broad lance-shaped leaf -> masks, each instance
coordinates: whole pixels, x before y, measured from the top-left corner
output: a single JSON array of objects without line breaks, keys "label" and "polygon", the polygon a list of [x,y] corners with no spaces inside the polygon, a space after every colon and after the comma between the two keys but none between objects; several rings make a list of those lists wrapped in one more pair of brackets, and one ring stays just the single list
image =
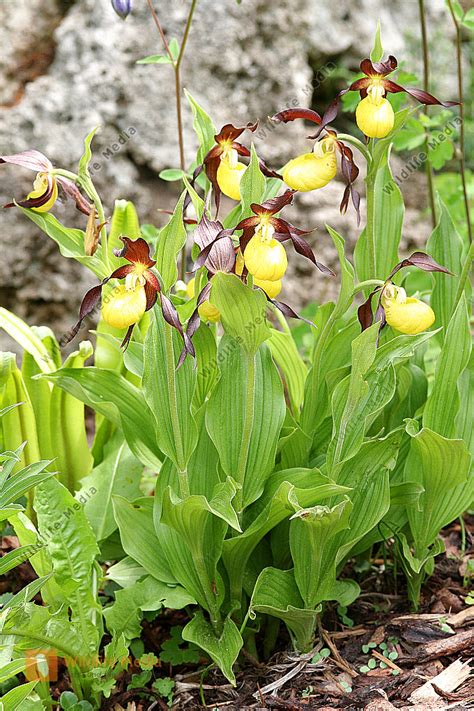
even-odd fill
[{"label": "broad lance-shaped leaf", "polygon": [[274,365],[268,348],[264,344],[255,355],[245,356],[237,342],[228,336],[223,336],[219,348],[218,359],[220,364],[221,376],[208,402],[206,420],[207,429],[219,453],[222,469],[242,487],[242,506],[246,507],[260,496],[266,481],[274,466],[278,437],[285,415],[285,404],[281,381]]},{"label": "broad lance-shaped leaf", "polygon": [[156,423],[155,428],[157,440],[161,449],[175,464],[180,471],[185,471],[188,463],[197,443],[197,426],[191,413],[191,409],[196,383],[196,373],[190,358],[187,358],[180,368],[176,368],[182,346],[179,334],[164,319],[160,309],[156,308],[152,312],[150,325],[145,342],[143,388],[145,397]]},{"label": "broad lance-shaped leaf", "polygon": [[427,243],[427,250],[437,262],[445,267],[455,276],[451,276],[440,273],[433,273],[434,286],[430,299],[430,304],[436,316],[435,327],[443,326],[444,328],[440,335],[441,339],[446,338],[446,331],[456,305],[456,297],[458,286],[458,278],[461,273],[462,269],[463,243],[446,206],[439,197],[439,220]]},{"label": "broad lance-shaped leaf", "polygon": [[259,160],[254,147],[252,143],[251,152],[251,156],[249,164],[247,168],[244,172],[241,180],[240,187],[242,199],[242,208],[241,219],[250,216],[252,212],[249,206],[253,203],[259,204],[262,202],[265,189],[265,178],[259,166]]},{"label": "broad lance-shaped leaf", "polygon": [[398,249],[401,239],[404,214],[404,203],[400,189],[394,180],[389,164],[391,144],[387,142],[382,153],[378,156],[377,163],[374,169],[375,173],[367,177],[366,181],[372,182],[373,186],[367,207],[368,219],[372,219],[375,242],[375,253],[376,273],[370,273],[369,251],[372,247],[368,243],[366,228],[363,230],[357,241],[354,256],[357,274],[359,281],[376,278],[385,279],[393,266],[398,260]]},{"label": "broad lance-shaped leaf", "polygon": [[147,572],[143,567],[129,556],[126,556],[109,568],[108,568],[106,578],[115,582],[122,588],[126,588],[130,587],[146,576]]},{"label": "broad lance-shaped leaf", "polygon": [[336,328],[336,323],[346,312],[352,303],[354,286],[354,271],[353,267],[345,255],[344,249],[345,245],[344,239],[332,228],[325,225],[333,241],[338,254],[340,269],[340,277],[341,283],[337,301],[328,319],[319,333],[313,356],[313,362],[305,382],[305,396],[301,416],[301,426],[303,430],[309,437],[310,447],[312,443],[312,438],[317,426],[317,418],[321,408],[321,396],[323,392],[323,385],[327,371],[331,364],[326,357],[326,350],[330,343],[330,338]]},{"label": "broad lance-shaped leaf", "polygon": [[116,426],[122,429],[126,440],[131,450],[142,463],[154,470],[159,470],[162,456],[157,443],[155,430],[156,424],[155,419],[141,391],[116,372],[92,367],[80,368],[62,368],[54,373],[42,376],[83,402],[108,419]]},{"label": "broad lance-shaped leaf", "polygon": [[336,579],[336,562],[330,546],[330,539],[337,535],[340,531],[349,527],[349,518],[352,508],[352,504],[347,498],[334,507],[320,506],[299,509],[291,518],[290,525],[290,548],[294,566],[294,574],[296,582],[306,608],[314,608],[321,602],[332,597],[332,592]]},{"label": "broad lance-shaped leaf", "polygon": [[163,550],[162,545],[156,534],[153,516],[153,499],[149,497],[144,497],[131,502],[120,496],[113,496],[114,515],[119,528],[121,541],[124,551],[156,579],[166,583],[176,583],[177,581],[170,569],[167,558]]},{"label": "broad lance-shaped leaf", "polygon": [[266,534],[302,507],[315,505],[332,497],[347,493],[351,489],[336,484],[324,476],[316,469],[292,469],[272,474],[268,480],[263,495],[245,512],[244,521],[247,526],[241,535],[228,538],[224,541],[222,557],[229,576],[231,600],[238,605],[240,601],[243,578],[248,561],[253,551]]},{"label": "broad lance-shaped leaf", "polygon": [[197,135],[199,142],[199,147],[197,157],[197,163],[201,164],[205,156],[215,143],[214,135],[218,132],[210,117],[204,110],[195,100],[185,88],[185,94],[193,113],[193,128]]},{"label": "broad lance-shaped leaf", "polygon": [[243,645],[243,640],[237,627],[230,617],[226,617],[221,630],[215,631],[211,625],[204,617],[203,612],[197,612],[194,617],[186,626],[182,632],[182,639],[197,645],[205,651],[217,665],[225,676],[234,687],[235,685],[235,676],[233,670],[233,666]]},{"label": "broad lance-shaped leaf", "polygon": [[116,530],[117,526],[113,512],[112,496],[119,495],[131,501],[141,496],[140,483],[143,466],[133,455],[125,442],[121,433],[116,433],[106,448],[104,460],[85,477],[81,481],[81,490],[78,495],[93,488],[98,494],[86,499],[85,508],[86,515],[98,541],[104,540]]},{"label": "broad lance-shaped leaf", "polygon": [[141,612],[160,610],[163,607],[174,609],[181,609],[187,605],[195,604],[195,600],[180,586],[170,586],[148,575],[142,580],[125,589],[119,590],[115,593],[115,602],[103,611],[108,630],[115,636],[123,634],[127,643],[141,635]]},{"label": "broad lance-shaped leaf", "polygon": [[[85,426],[84,409],[84,403],[66,391],[56,386],[51,396],[50,409],[51,447],[56,457],[55,464],[59,473],[59,479],[72,493],[80,487],[80,479],[91,471],[93,464],[93,459],[89,450]],[[64,364],[64,368],[81,369],[93,352],[92,344],[88,341],[84,341],[80,345],[78,350],[70,354]]]},{"label": "broad lance-shaped leaf", "polygon": [[28,490],[42,483],[54,475],[55,471],[45,471],[47,467],[51,464],[51,460],[42,460],[31,464],[10,476],[0,487],[0,508],[2,509],[7,506],[18,501]]},{"label": "broad lance-shaped leaf", "polygon": [[87,256],[85,253],[85,232],[79,229],[67,228],[63,225],[50,213],[39,213],[32,210],[19,207],[21,211],[58,245],[61,255],[67,258],[73,258],[80,263],[87,267],[101,280],[109,276],[108,271],[102,259],[102,247],[100,244],[97,250],[93,256]]},{"label": "broad lance-shaped leaf", "polygon": [[295,649],[301,653],[309,652],[313,646],[314,633],[318,616],[321,611],[321,605],[314,609],[306,609],[295,580],[293,570],[281,570],[274,568],[265,568],[258,577],[250,604],[250,617],[254,619],[257,612],[270,615],[282,620],[286,625],[292,638]]},{"label": "broad lance-shaped leaf", "polygon": [[229,526],[239,531],[239,523],[232,505],[237,489],[232,480],[228,479],[215,487],[214,495],[209,502],[204,496],[191,495],[182,500],[168,487],[163,494],[161,521],[156,531],[167,557],[170,567],[179,583],[210,613],[211,620],[215,626],[219,619],[219,609],[224,598],[225,591],[223,581],[217,569],[217,564],[221,557],[223,542]]},{"label": "broad lance-shaped leaf", "polygon": [[436,538],[441,528],[449,524],[461,514],[474,496],[474,474],[469,471],[470,463],[470,455],[464,440],[448,439],[425,427],[416,434],[412,433],[410,422],[407,427],[408,433],[412,436],[410,452],[405,467],[405,480],[421,484],[425,492],[419,497],[421,512],[409,508],[408,517],[410,528],[414,543],[416,557],[420,558]]},{"label": "broad lance-shaped leaf", "polygon": [[186,231],[183,220],[183,206],[186,193],[184,190],[177,204],[173,214],[169,221],[160,231],[156,254],[157,268],[160,274],[162,281],[163,290],[167,293],[176,281],[178,277],[178,272],[176,260],[179,253],[183,247],[186,241]]},{"label": "broad lance-shaped leaf", "polygon": [[270,337],[271,333],[266,320],[267,301],[262,291],[252,289],[244,284],[236,274],[226,274],[219,272],[212,279],[212,286],[210,298],[210,302],[217,307],[221,314],[222,320],[226,334],[233,337],[249,355],[255,354],[262,343]]},{"label": "broad lance-shaped leaf", "polygon": [[55,580],[61,588],[64,599],[71,611],[71,621],[77,624],[81,635],[91,650],[95,651],[101,636],[101,609],[95,598],[97,572],[95,568],[95,558],[99,551],[91,528],[87,520],[82,506],[63,485],[53,478],[36,487],[34,506],[37,514],[39,532],[44,539],[52,561]]},{"label": "broad lance-shaped leaf", "polygon": [[4,329],[8,335],[20,345],[22,349],[31,355],[35,360],[39,369],[43,372],[51,372],[56,369],[56,365],[48,350],[47,346],[42,340],[40,336],[34,329],[30,327],[20,318],[3,307],[0,307],[0,328]]},{"label": "broad lance-shaped leaf", "polygon": [[401,335],[394,338],[375,351],[379,324],[375,324],[363,332],[352,342],[353,356],[351,373],[335,388],[332,401],[332,407],[334,427],[332,440],[329,446],[327,458],[329,471],[335,476],[333,469],[341,463],[355,455],[362,443],[364,435],[373,418],[392,398],[395,392],[396,382],[394,365],[413,355],[416,349],[437,332],[428,332],[415,335]]},{"label": "broad lance-shaped leaf", "polygon": [[268,346],[277,365],[283,375],[294,412],[298,413],[303,402],[304,396],[304,385],[307,373],[307,368],[302,358],[299,353],[291,333],[284,333],[275,329],[271,329],[271,336],[268,342]]},{"label": "broad lance-shaped leaf", "polygon": [[213,333],[208,325],[201,323],[193,337],[193,342],[196,352],[196,367],[197,371],[196,382],[196,388],[194,393],[193,406],[193,410],[197,410],[201,407],[212,390],[218,376],[217,351],[216,340]]},{"label": "broad lance-shaped leaf", "polygon": [[434,383],[428,398],[423,415],[423,425],[449,438],[453,438],[460,435],[457,430],[456,418],[459,411],[460,399],[459,389],[460,377],[468,364],[471,352],[471,338],[469,324],[469,318],[464,294],[463,294],[449,323],[440,356],[438,357]]}]

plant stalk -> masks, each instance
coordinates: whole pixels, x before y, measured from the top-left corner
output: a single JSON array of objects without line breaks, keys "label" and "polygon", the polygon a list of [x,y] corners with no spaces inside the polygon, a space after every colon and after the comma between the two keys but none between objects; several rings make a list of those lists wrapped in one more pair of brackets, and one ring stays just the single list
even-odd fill
[{"label": "plant stalk", "polygon": [[455,309],[461,298],[464,291],[465,287],[474,259],[474,242],[471,242],[470,247],[463,266],[459,281],[455,302]]},{"label": "plant stalk", "polygon": [[375,224],[375,185],[376,171],[369,171],[366,177],[366,235],[368,251],[369,269],[369,279],[375,279],[378,275],[377,270],[376,247]]},{"label": "plant stalk", "polygon": [[[429,90],[430,62],[426,22],[425,7],[424,0],[418,0],[422,41],[423,63],[423,88],[427,93]],[[425,135],[424,148],[426,155],[425,168],[428,190],[431,215],[433,229],[437,223],[436,205],[434,190],[432,163],[429,159],[429,154],[428,137]],[[428,107],[424,106],[424,113],[428,115]]]},{"label": "plant stalk", "polygon": [[460,141],[459,160],[463,195],[469,241],[472,245],[473,239],[472,226],[470,216],[470,208],[467,187],[465,159],[465,112],[463,100],[463,79],[462,56],[462,37],[460,24],[454,12],[452,4],[452,0],[447,0],[447,2],[456,32],[456,46],[457,68],[458,90],[460,105],[459,107],[461,123],[460,128]]},{"label": "plant stalk", "polygon": [[[170,58],[174,74],[176,111],[179,153],[180,168],[185,173],[185,160],[184,135],[182,113],[182,98],[181,75],[180,70],[188,39],[194,14],[197,4],[197,0],[192,0],[190,7],[178,56],[176,60],[173,57],[165,34],[157,14],[153,6],[152,0],[147,0],[154,22],[159,34],[166,52]],[[186,246],[184,246],[181,253],[180,266],[180,279],[184,281],[186,269]]]}]

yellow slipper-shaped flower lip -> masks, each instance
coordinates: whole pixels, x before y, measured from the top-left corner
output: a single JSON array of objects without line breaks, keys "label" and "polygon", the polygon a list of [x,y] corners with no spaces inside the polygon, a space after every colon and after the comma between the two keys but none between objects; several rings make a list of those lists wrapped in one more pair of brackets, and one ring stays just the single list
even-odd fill
[{"label": "yellow slipper-shaped flower lip", "polygon": [[303,192],[307,192],[321,188],[328,184],[335,176],[337,172],[337,164],[335,151],[326,154],[321,157],[317,157],[314,153],[309,153],[301,155],[289,161],[283,169],[282,174],[283,180],[291,189]]},{"label": "yellow slipper-shaped flower lip", "polygon": [[217,174],[217,182],[222,193],[228,197],[236,201],[240,201],[241,198],[240,183],[247,166],[240,162],[237,162],[234,166],[230,166],[227,161],[221,159]]},{"label": "yellow slipper-shaped flower lip", "polygon": [[435,322],[435,313],[429,305],[419,299],[412,297],[407,297],[404,289],[390,284],[386,289],[381,301],[385,312],[386,323],[401,333],[414,335],[427,330]]},{"label": "yellow slipper-shaped flower lip", "polygon": [[254,278],[253,282],[255,287],[256,286],[262,289],[270,299],[274,299],[278,296],[281,291],[282,287],[282,283],[281,279],[275,280],[265,280]]},{"label": "yellow slipper-shaped flower lip", "polygon": [[282,244],[274,239],[263,241],[258,231],[250,240],[245,249],[244,254],[244,259],[248,272],[258,279],[274,281],[281,279],[287,268],[288,264],[286,252]]},{"label": "yellow slipper-shaped flower lip", "polygon": [[146,311],[147,300],[145,290],[143,286],[139,285],[132,289],[127,289],[125,285],[119,283],[112,291],[103,302],[101,310],[102,316],[105,322],[114,327],[120,329],[127,328],[134,324],[138,323]]},{"label": "yellow slipper-shaped flower lip", "polygon": [[382,98],[378,101],[373,100],[370,95],[360,101],[356,109],[356,122],[361,131],[370,138],[382,138],[388,135],[394,126],[395,115],[392,107],[388,99]]}]

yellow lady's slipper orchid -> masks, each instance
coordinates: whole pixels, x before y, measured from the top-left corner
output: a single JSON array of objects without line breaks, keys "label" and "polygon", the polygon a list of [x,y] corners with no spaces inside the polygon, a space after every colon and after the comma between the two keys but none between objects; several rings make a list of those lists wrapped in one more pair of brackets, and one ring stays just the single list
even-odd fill
[{"label": "yellow lady's slipper orchid", "polygon": [[255,286],[260,287],[266,294],[270,299],[274,299],[281,292],[282,286],[282,282],[280,279],[276,280],[265,280],[254,278],[253,282]]},{"label": "yellow lady's slipper orchid", "polygon": [[281,279],[287,268],[288,264],[286,252],[283,246],[280,242],[273,238],[275,228],[266,220],[263,214],[260,218],[260,224],[254,235],[250,240],[247,245],[244,252],[244,261],[249,273],[256,278],[267,281],[275,281]]},{"label": "yellow lady's slipper orchid", "polygon": [[216,177],[219,187],[222,193],[233,200],[240,201],[241,197],[240,187],[240,183],[247,166],[236,160],[237,154],[234,149],[230,149],[235,155],[235,159],[226,157],[224,153],[221,158]]},{"label": "yellow lady's slipper orchid", "polygon": [[328,137],[319,142],[315,143],[313,152],[301,155],[293,159],[286,164],[282,171],[282,176],[284,181],[291,189],[303,192],[310,191],[321,188],[328,184],[335,177],[337,170],[337,165],[335,145],[335,141],[332,137]]},{"label": "yellow lady's slipper orchid", "polygon": [[26,200],[34,203],[37,199],[47,195],[46,202],[36,207],[32,207],[30,208],[36,212],[47,212],[52,208],[58,197],[58,187],[57,182],[53,177],[49,177],[47,173],[43,172],[44,173],[38,173],[34,181],[33,190],[27,195]]},{"label": "yellow lady's slipper orchid", "polygon": [[428,329],[435,322],[435,314],[429,305],[419,299],[411,297],[407,297],[405,290],[390,283],[385,289],[381,300],[385,313],[386,322],[396,330],[405,334],[417,334]]},{"label": "yellow lady's slipper orchid", "polygon": [[101,308],[102,317],[109,325],[119,329],[127,328],[139,322],[146,310],[147,302],[145,288],[138,283],[134,288],[127,288],[127,285],[120,284],[114,288],[104,301]]},{"label": "yellow lady's slipper orchid", "polygon": [[382,84],[374,80],[367,90],[367,96],[359,102],[356,111],[356,122],[361,131],[367,136],[371,138],[382,138],[388,135],[393,128],[395,117],[393,109],[389,101],[384,96],[384,89]]},{"label": "yellow lady's slipper orchid", "polygon": [[[208,301],[206,300],[198,307],[198,311],[199,317],[203,320],[214,322],[218,322],[221,317],[219,310]],[[193,298],[195,295],[195,278],[192,278],[187,285],[186,291],[189,298]]]}]

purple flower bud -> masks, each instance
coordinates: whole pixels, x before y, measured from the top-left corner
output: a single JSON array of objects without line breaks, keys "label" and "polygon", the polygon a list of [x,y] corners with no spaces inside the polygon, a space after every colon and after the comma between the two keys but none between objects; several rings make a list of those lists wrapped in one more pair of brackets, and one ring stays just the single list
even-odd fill
[{"label": "purple flower bud", "polygon": [[115,11],[121,18],[125,20],[132,10],[133,6],[133,0],[111,0],[112,6]]}]

